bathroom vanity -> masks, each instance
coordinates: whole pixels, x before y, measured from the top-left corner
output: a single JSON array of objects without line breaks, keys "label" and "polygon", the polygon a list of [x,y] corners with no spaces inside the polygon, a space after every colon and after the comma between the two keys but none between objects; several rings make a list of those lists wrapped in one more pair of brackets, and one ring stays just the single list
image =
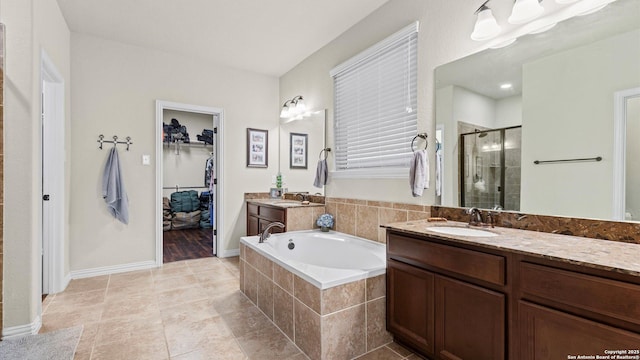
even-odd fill
[{"label": "bathroom vanity", "polygon": [[[425,356],[436,359],[521,359],[526,360],[567,359],[575,355],[607,356],[606,351],[622,350],[629,355],[640,355],[640,245],[504,228],[487,229],[494,237],[450,235],[428,230],[436,225],[423,221],[387,225],[387,328],[397,340],[408,345]],[[453,226],[466,227],[462,222]]]},{"label": "bathroom vanity", "polygon": [[285,224],[285,229],[276,228],[272,228],[271,232],[277,232],[314,229],[315,225],[315,220],[320,214],[324,213],[325,205],[320,203],[311,203],[304,205],[299,201],[293,200],[271,199],[253,199],[247,201],[247,223],[246,228],[247,236],[259,235],[271,222],[280,222]]}]

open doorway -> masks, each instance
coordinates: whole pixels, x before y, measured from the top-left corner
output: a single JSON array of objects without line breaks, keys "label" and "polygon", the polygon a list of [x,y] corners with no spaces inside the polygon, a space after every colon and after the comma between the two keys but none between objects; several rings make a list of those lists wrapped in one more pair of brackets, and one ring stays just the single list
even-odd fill
[{"label": "open doorway", "polygon": [[221,218],[219,210],[221,206],[221,161],[220,128],[223,114],[221,109],[174,103],[157,101],[158,140],[157,153],[157,180],[158,208],[157,261],[158,265],[170,262],[216,256],[218,245],[217,239],[219,235],[218,225]]}]

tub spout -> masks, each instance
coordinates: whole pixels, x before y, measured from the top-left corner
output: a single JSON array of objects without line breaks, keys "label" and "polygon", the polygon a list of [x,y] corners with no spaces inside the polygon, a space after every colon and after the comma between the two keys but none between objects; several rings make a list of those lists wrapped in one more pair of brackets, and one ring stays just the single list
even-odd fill
[{"label": "tub spout", "polygon": [[270,234],[269,230],[274,227],[278,227],[284,230],[285,226],[283,223],[279,222],[273,222],[268,225],[260,235],[259,242],[260,243],[262,243],[269,238],[271,234]]}]

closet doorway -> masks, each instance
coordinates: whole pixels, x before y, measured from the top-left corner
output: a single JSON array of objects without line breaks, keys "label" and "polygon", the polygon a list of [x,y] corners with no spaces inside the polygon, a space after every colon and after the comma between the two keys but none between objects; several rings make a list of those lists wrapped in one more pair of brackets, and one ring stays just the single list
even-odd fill
[{"label": "closet doorway", "polygon": [[157,147],[157,191],[158,197],[157,264],[216,256],[218,247],[219,226],[221,203],[221,145],[220,129],[223,115],[221,109],[174,103],[157,101],[156,112],[158,132]]}]

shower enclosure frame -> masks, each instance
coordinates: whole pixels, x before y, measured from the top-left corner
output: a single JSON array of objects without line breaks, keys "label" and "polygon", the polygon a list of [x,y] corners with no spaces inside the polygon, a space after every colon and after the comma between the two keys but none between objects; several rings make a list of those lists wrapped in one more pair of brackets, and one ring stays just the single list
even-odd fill
[{"label": "shower enclosure frame", "polygon": [[458,180],[459,198],[459,204],[462,208],[466,206],[464,186],[465,184],[465,147],[464,136],[471,135],[479,136],[481,134],[488,134],[494,132],[499,132],[501,141],[500,142],[500,190],[499,199],[500,205],[504,210],[505,206],[506,165],[505,167],[505,135],[507,130],[522,128],[521,124],[516,126],[513,126],[495,129],[476,130],[472,132],[462,133],[459,136],[459,176]]}]

